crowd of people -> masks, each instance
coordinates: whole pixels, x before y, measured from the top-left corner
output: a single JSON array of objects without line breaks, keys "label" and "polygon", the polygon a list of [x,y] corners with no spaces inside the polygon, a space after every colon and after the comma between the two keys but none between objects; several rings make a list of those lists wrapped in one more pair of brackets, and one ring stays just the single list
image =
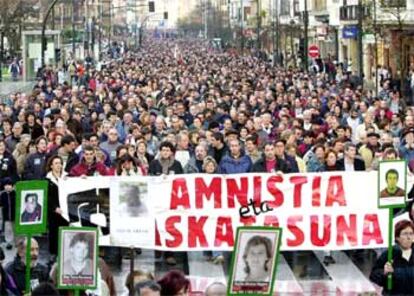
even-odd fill
[{"label": "crowd of people", "polygon": [[[45,67],[31,93],[14,93],[1,102],[0,158],[1,202],[4,222],[13,223],[15,204],[14,184],[20,180],[49,179],[49,252],[56,257],[58,228],[69,224],[62,216],[58,196],[58,183],[62,178],[113,175],[122,176],[206,173],[230,174],[256,172],[279,173],[342,171],[376,171],[380,160],[405,159],[410,173],[414,173],[414,107],[407,104],[391,79],[382,79],[378,95],[354,83],[346,71],[336,75],[319,70],[311,73],[295,68],[280,68],[267,61],[251,55],[240,55],[234,50],[218,52],[198,40],[148,41],[140,51],[126,51],[98,67],[78,61],[70,62],[68,79],[64,81],[51,67]],[[151,275],[138,272],[128,276],[127,287],[142,296],[145,289],[164,295],[186,295],[190,290],[189,282],[181,272],[172,272],[158,281]],[[24,289],[24,240],[17,243],[16,259],[1,272],[1,289],[8,289],[9,295],[20,295]],[[414,282],[414,254],[395,252],[405,264],[393,268],[383,257],[372,278],[377,284],[383,285],[385,274],[392,272],[401,276],[395,276],[395,281]],[[38,252],[35,241],[32,245],[32,277],[37,276],[38,282],[53,282],[48,270],[36,263]],[[110,295],[115,295],[115,289],[103,260],[99,267]],[[205,252],[206,259],[220,265],[225,261],[222,252]],[[225,287],[217,283],[206,291],[206,295],[225,295]],[[175,265],[177,260],[172,252],[163,252],[166,264]],[[407,292],[414,293],[412,285],[405,285]],[[412,232],[403,234],[413,241]],[[408,210],[412,221],[412,202]],[[412,222],[406,227],[414,229]],[[338,68],[329,71],[344,71]]]}]

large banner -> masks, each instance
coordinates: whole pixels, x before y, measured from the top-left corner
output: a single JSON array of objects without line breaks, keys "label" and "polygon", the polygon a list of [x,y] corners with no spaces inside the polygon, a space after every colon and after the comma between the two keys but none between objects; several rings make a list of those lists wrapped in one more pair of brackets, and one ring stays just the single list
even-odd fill
[{"label": "large banner", "polygon": [[284,228],[284,233],[281,250],[335,250],[365,248],[387,248],[388,226],[388,209],[378,209],[377,200],[377,172],[334,172],[330,173],[288,174],[283,175],[267,174],[214,175],[199,174],[152,177],[111,177],[69,178],[60,183],[60,202],[66,218],[76,225],[90,226],[99,225],[102,237],[100,244],[117,246],[146,248],[177,251],[194,250],[233,250],[237,226],[275,226]]}]

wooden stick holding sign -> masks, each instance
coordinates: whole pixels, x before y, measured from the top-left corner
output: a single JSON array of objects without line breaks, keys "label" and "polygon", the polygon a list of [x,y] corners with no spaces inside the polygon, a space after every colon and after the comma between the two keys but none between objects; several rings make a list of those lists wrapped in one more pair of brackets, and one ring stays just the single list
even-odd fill
[{"label": "wooden stick holding sign", "polygon": [[26,293],[30,293],[34,285],[31,284],[31,256],[32,236],[38,234],[42,234],[46,232],[47,228],[47,208],[48,186],[48,181],[43,181],[35,180],[33,181],[22,181],[16,183],[16,196],[15,225],[15,234],[26,236],[26,254],[25,291]]},{"label": "wooden stick holding sign", "polygon": [[[407,170],[407,163],[403,160],[392,160],[388,161],[382,161],[379,163],[378,176],[378,207],[382,209],[389,209],[388,232],[388,244],[387,261],[392,264],[393,260],[393,220],[394,216],[393,212],[395,208],[402,208],[406,206]],[[393,280],[392,272],[387,275],[387,290],[392,290]]]}]

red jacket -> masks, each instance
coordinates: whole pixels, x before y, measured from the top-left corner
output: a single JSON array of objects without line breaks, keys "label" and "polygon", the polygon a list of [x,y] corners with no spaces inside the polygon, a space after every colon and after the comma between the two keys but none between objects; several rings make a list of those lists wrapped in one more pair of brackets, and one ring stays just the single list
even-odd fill
[{"label": "red jacket", "polygon": [[70,171],[69,176],[78,177],[83,175],[87,176],[91,176],[98,175],[105,176],[112,175],[110,169],[105,166],[102,162],[94,162],[93,164],[89,165],[86,164],[82,158],[82,161],[73,167]]}]

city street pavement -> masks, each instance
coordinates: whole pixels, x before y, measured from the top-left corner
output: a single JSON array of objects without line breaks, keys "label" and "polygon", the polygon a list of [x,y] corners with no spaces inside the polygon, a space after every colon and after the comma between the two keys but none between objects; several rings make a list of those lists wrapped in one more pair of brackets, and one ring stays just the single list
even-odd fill
[{"label": "city street pavement", "polygon": [[[331,254],[337,263],[328,265],[323,263],[324,252],[313,251],[291,252],[283,252],[279,259],[278,270],[275,285],[276,295],[359,295],[363,294],[370,295],[376,295],[380,293],[379,288],[370,282],[368,278],[370,269],[376,257],[376,252],[372,249],[362,251],[336,251]],[[158,279],[170,270],[176,269],[183,270],[189,277],[194,295],[201,295],[208,285],[216,281],[226,283],[228,274],[228,263],[230,259],[231,253],[225,253],[226,263],[222,265],[215,265],[211,262],[206,261],[201,252],[175,253],[177,261],[177,266],[169,266],[165,264],[162,258],[156,258],[153,250],[142,250],[141,254],[135,256],[134,268],[153,273]],[[113,274],[118,295],[122,295],[125,291],[125,280],[131,268],[131,259],[122,259],[121,267],[109,264]],[[45,237],[37,237],[40,245],[39,261],[46,265],[49,260],[48,248]],[[16,249],[6,250],[4,242],[2,247],[5,252],[6,258],[4,262],[4,266],[14,258]]]}]

